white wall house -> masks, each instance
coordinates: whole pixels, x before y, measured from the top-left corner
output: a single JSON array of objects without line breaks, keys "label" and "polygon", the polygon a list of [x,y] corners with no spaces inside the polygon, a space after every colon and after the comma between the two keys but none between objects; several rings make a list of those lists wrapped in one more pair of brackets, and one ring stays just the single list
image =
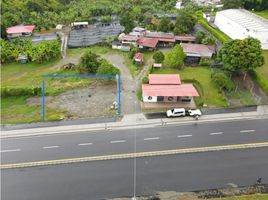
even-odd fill
[{"label": "white wall house", "polygon": [[231,38],[234,39],[244,39],[248,37],[252,37],[260,40],[262,47],[262,49],[268,49],[268,20],[267,20],[252,13],[243,9],[230,9],[226,10],[220,11],[216,13],[215,24],[219,29]]}]

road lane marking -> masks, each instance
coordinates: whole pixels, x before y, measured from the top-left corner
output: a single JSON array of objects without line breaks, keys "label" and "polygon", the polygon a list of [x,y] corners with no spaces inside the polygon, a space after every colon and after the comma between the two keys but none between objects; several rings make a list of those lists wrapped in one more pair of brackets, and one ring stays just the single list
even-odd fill
[{"label": "road lane marking", "polygon": [[154,138],[144,138],[144,141],[153,140],[159,140],[161,138],[157,137],[152,137]]},{"label": "road lane marking", "polygon": [[119,154],[99,156],[86,157],[74,158],[69,158],[54,160],[49,160],[29,162],[19,163],[8,164],[4,164],[0,165],[0,169],[8,169],[17,168],[34,167],[51,165],[66,164],[95,161],[114,160],[123,159],[138,158],[156,156],[174,155],[179,154],[193,153],[214,152],[232,150],[244,149],[255,148],[261,148],[268,147],[268,142],[263,142],[261,143],[255,143],[239,144],[229,145],[217,146],[199,147],[179,149],[167,150],[144,152],[133,153]]},{"label": "road lane marking", "polygon": [[125,140],[119,140],[115,141],[110,141],[110,143],[123,143],[127,141]]},{"label": "road lane marking", "polygon": [[220,135],[224,133],[222,132],[213,132],[215,133],[210,133],[210,135]]},{"label": "road lane marking", "polygon": [[46,149],[58,148],[60,146],[46,146],[41,148]]},{"label": "road lane marking", "polygon": [[179,138],[192,137],[192,135],[178,135],[177,137]]},{"label": "road lane marking", "polygon": [[250,133],[255,132],[255,130],[241,130],[240,133]]},{"label": "road lane marking", "polygon": [[78,144],[78,146],[86,146],[94,144],[92,143],[82,143]]},{"label": "road lane marking", "polygon": [[17,152],[22,150],[20,149],[12,149],[8,150],[1,150],[0,153],[4,153],[13,152]]}]

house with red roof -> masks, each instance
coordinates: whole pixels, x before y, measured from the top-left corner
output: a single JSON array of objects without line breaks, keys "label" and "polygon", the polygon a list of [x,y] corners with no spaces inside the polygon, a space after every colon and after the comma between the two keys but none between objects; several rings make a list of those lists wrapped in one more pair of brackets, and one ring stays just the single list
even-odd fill
[{"label": "house with red roof", "polygon": [[181,82],[179,74],[149,74],[149,84],[142,84],[142,88],[143,108],[155,108],[159,107],[166,108],[177,107],[194,108],[195,104],[193,98],[194,97],[199,97],[198,92],[192,84],[185,84]]},{"label": "house with red roof", "polygon": [[7,35],[8,38],[12,38],[24,36],[31,36],[34,30],[35,26],[33,25],[25,25],[27,26],[22,25],[18,25],[18,26],[9,27],[6,29]]},{"label": "house with red roof", "polygon": [[142,53],[136,53],[133,58],[136,63],[139,64],[143,64],[144,60],[144,54]]}]

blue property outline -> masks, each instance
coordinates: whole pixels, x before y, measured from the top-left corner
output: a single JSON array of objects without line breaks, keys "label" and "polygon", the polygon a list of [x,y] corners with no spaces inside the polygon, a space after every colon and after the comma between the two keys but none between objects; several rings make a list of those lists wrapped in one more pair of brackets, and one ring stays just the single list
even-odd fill
[{"label": "blue property outline", "polygon": [[[118,113],[120,116],[121,112],[121,83],[120,85],[121,79],[120,74],[116,75],[106,74],[108,75],[95,75],[89,74],[91,75],[81,74],[67,74],[69,75],[61,74],[48,74],[40,76],[43,78],[90,78],[107,79],[117,79],[117,84],[118,102]],[[45,121],[45,82],[46,81],[42,80],[42,121]]]}]

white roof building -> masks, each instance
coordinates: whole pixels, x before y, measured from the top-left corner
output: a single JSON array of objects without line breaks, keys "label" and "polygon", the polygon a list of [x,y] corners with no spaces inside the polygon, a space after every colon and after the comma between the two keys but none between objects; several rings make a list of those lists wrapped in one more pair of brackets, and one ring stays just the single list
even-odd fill
[{"label": "white roof building", "polygon": [[262,49],[268,49],[268,20],[267,20],[252,13],[243,9],[230,9],[226,10],[220,11],[216,13],[215,24],[219,29],[231,38],[234,39],[244,39],[248,37],[252,37],[260,40],[262,47]]}]

